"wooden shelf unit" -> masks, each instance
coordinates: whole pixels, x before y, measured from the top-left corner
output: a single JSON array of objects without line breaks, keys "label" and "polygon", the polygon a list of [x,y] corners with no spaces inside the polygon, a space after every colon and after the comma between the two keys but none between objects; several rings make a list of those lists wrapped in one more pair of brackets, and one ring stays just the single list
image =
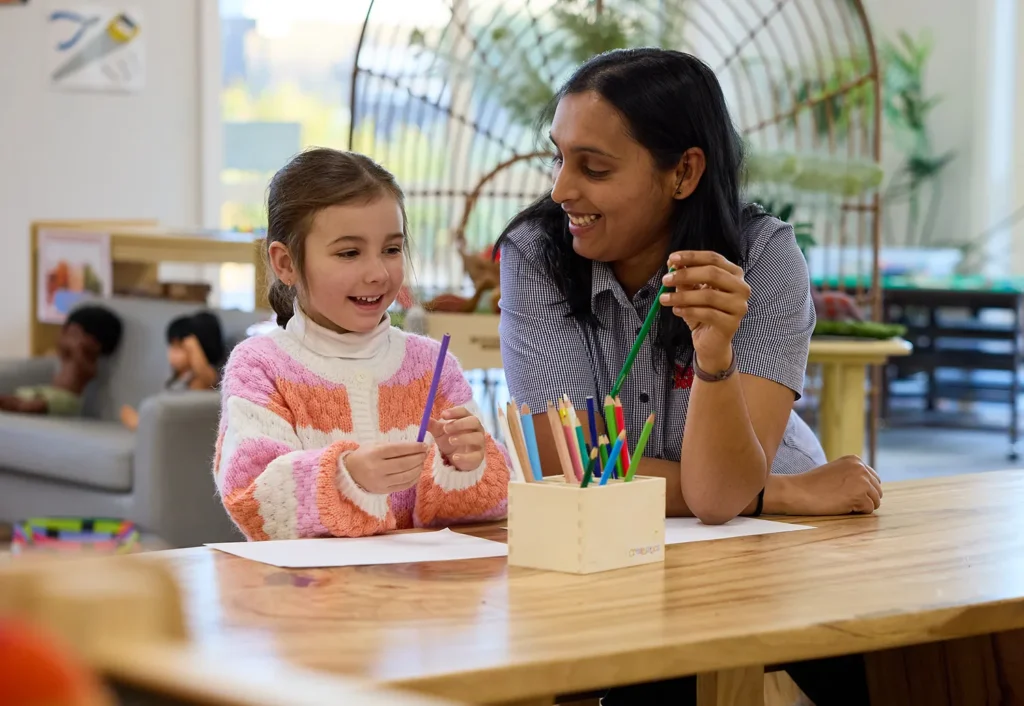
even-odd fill
[{"label": "wooden shelf unit", "polygon": [[235,263],[255,265],[254,283],[257,308],[268,308],[261,238],[251,234],[193,229],[175,229],[160,227],[154,220],[52,220],[36,221],[31,224],[30,301],[30,355],[40,356],[52,351],[61,326],[37,321],[38,265],[39,234],[41,230],[54,229],[109,233],[114,290],[139,287],[156,282],[160,263],[220,264]]}]

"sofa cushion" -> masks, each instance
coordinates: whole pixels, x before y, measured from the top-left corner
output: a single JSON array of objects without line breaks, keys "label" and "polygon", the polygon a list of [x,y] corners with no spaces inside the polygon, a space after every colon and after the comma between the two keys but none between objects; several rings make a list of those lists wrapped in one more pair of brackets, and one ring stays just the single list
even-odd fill
[{"label": "sofa cushion", "polygon": [[132,469],[135,435],[118,423],[86,419],[68,419],[40,416],[0,413],[0,471],[10,471],[50,478],[111,491],[130,491],[132,487]]}]

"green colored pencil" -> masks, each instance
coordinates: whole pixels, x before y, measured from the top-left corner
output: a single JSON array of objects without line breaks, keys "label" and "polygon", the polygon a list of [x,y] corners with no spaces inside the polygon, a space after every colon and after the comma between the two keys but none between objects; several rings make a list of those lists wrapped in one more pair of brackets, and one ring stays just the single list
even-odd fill
[{"label": "green colored pencil", "polygon": [[590,452],[589,461],[586,465],[581,485],[582,488],[586,488],[591,483],[593,476],[593,470],[595,465],[595,461],[598,454],[598,450],[595,446]]},{"label": "green colored pencil", "polygon": [[[606,424],[606,429],[609,440],[617,437],[620,431],[618,427],[615,415],[615,408],[614,401],[611,396],[606,396],[604,404],[604,412]],[[621,475],[621,463],[617,463],[616,468],[617,474]]]},{"label": "green colored pencil", "polygon": [[637,446],[633,454],[631,466],[627,474],[625,481],[631,481],[636,472],[637,467],[640,465],[641,459],[650,435],[652,431],[655,415],[651,412],[644,425]]},{"label": "green colored pencil", "polygon": [[[643,323],[640,331],[612,388],[610,394],[612,398],[618,397],[622,386],[634,363],[636,357],[654,322],[661,307],[661,297],[667,290],[667,286],[663,284],[659,289],[652,305]],[[669,267],[669,272],[675,271],[675,267]]]}]

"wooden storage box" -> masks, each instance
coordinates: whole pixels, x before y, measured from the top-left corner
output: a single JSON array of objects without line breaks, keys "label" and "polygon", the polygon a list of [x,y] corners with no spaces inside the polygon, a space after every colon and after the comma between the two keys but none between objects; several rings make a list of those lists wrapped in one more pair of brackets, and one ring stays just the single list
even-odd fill
[{"label": "wooden storage box", "polygon": [[631,482],[611,481],[604,487],[594,484],[586,488],[566,483],[562,477],[550,477],[539,483],[509,483],[508,538],[508,565],[580,574],[585,574],[664,561],[665,506],[666,484],[663,478],[636,476]]}]

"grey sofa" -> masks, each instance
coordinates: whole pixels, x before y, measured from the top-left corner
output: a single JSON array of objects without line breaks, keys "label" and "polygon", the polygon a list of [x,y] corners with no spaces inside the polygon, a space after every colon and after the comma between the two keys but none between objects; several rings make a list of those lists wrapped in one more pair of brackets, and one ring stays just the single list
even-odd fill
[{"label": "grey sofa", "polygon": [[[11,521],[36,516],[108,517],[131,520],[167,544],[178,547],[241,539],[217,497],[211,470],[219,413],[219,392],[163,392],[170,371],[166,357],[166,326],[173,318],[196,311],[197,305],[144,299],[114,298],[101,302],[119,314],[125,326],[118,350],[102,364],[100,373],[86,391],[84,418],[70,419],[0,413],[0,520]],[[17,386],[50,382],[56,363],[54,358],[0,361],[0,393],[11,393]],[[247,327],[268,317],[265,312],[218,311],[229,347],[243,338]],[[132,432],[122,426],[118,417],[124,403],[139,409],[139,430]]]}]

